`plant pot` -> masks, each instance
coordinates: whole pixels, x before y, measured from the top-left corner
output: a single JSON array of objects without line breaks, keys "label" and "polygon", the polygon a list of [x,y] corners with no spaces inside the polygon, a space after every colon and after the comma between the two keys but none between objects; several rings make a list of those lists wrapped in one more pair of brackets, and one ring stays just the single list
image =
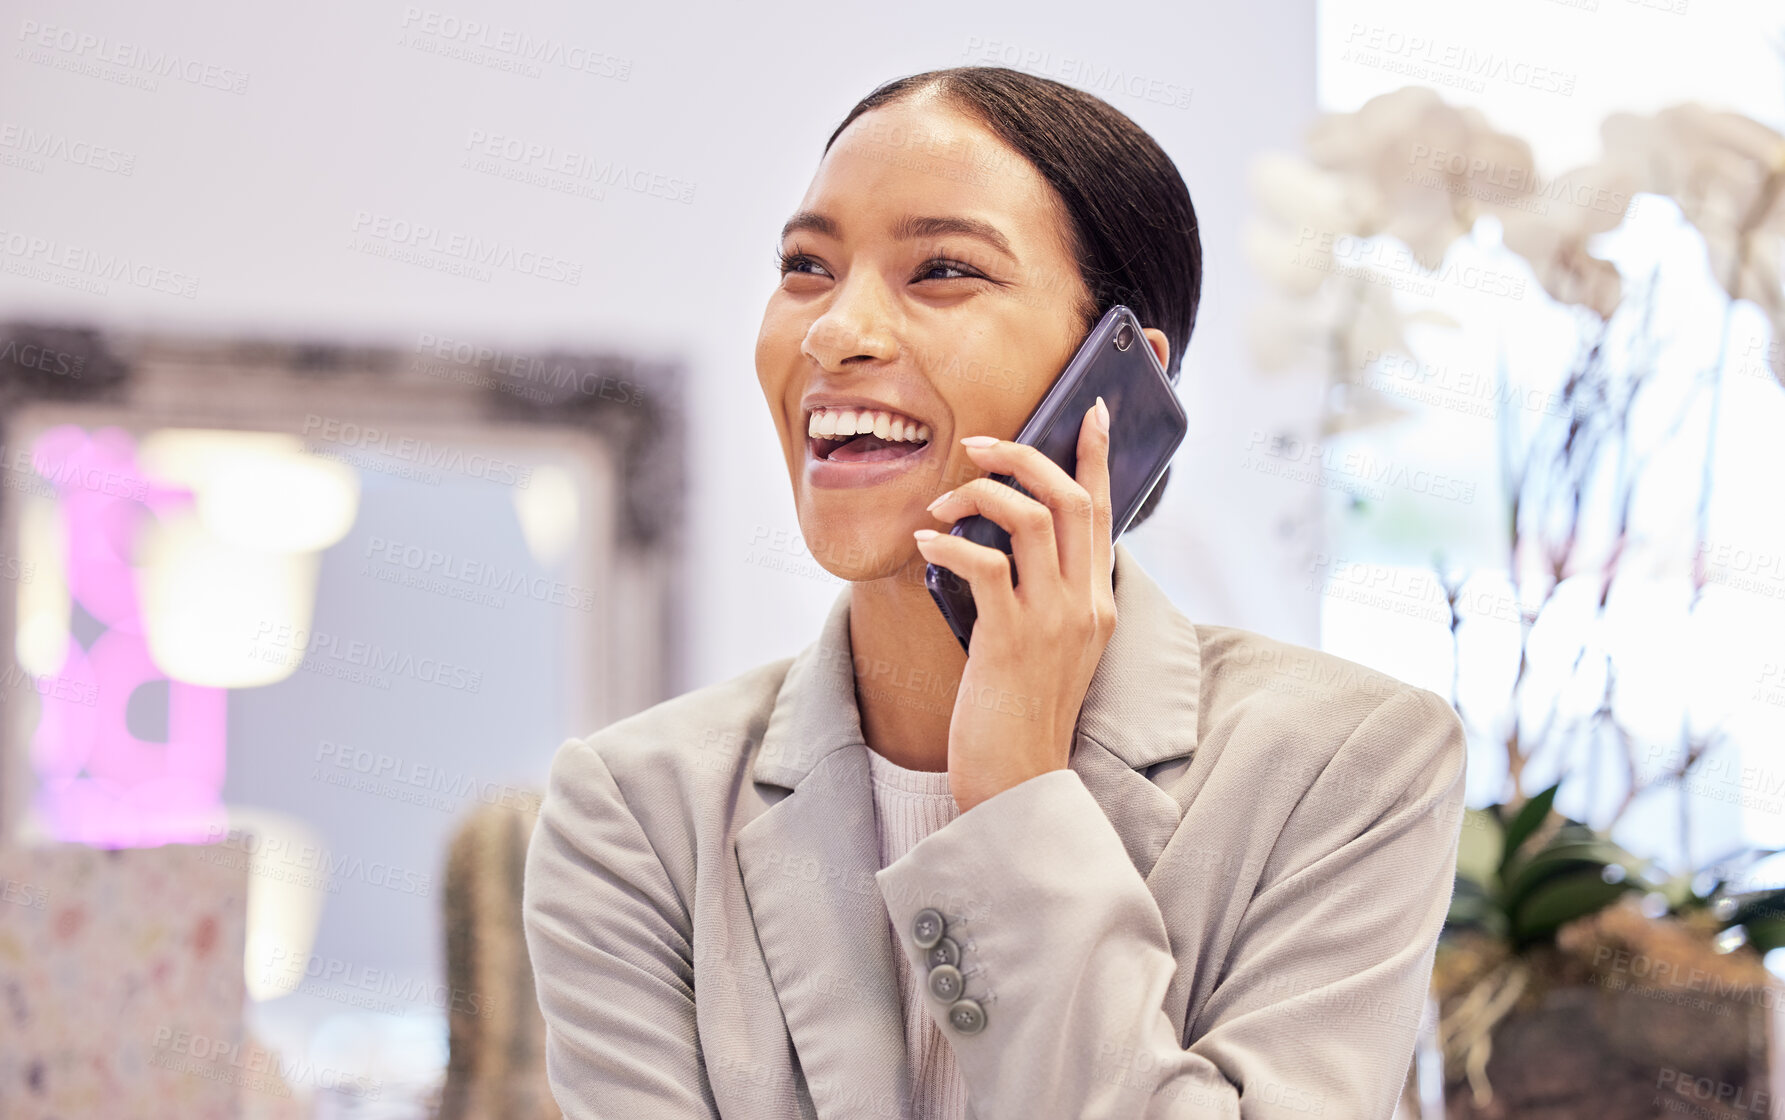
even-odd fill
[{"label": "plant pot", "polygon": [[1517,999],[1491,1027],[1491,1053],[1473,1081],[1454,1052],[1447,1063],[1446,1120],[1656,1120],[1688,1116],[1697,1120],[1751,1119],[1778,1115],[1769,1084],[1769,1022],[1780,992],[1755,953],[1745,950],[1719,955],[1710,943],[1714,926],[1671,918],[1648,919],[1631,905],[1619,905],[1563,928],[1555,945],[1538,946],[1513,957],[1482,942],[1463,947],[1433,977],[1445,1013],[1454,1014],[1484,977],[1491,983],[1522,971]]}]

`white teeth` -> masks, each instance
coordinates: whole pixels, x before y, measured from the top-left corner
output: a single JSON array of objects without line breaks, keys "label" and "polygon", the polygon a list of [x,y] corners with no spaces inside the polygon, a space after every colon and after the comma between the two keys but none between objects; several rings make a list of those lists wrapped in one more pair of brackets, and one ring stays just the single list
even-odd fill
[{"label": "white teeth", "polygon": [[817,408],[812,411],[808,425],[808,436],[823,438],[841,438],[870,432],[883,440],[917,442],[927,442],[931,436],[930,428],[912,419],[886,410]]}]

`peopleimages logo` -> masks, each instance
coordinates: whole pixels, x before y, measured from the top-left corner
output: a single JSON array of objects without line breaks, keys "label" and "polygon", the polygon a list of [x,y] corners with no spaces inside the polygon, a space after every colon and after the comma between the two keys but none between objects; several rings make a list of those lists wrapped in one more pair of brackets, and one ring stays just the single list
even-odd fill
[{"label": "peopleimages logo", "polygon": [[428,440],[350,421],[307,414],[301,432],[309,440],[357,450],[364,450],[430,469],[462,474],[524,489],[530,485],[532,468],[480,452],[468,452],[455,445],[438,445]]},{"label": "peopleimages logo", "polygon": [[[425,654],[419,657],[407,650],[389,649],[376,642],[265,620],[258,622],[248,655],[268,662],[354,679],[369,676],[378,681],[401,676],[453,690],[475,693],[480,691],[484,673]],[[345,668],[357,671],[346,673],[331,670]]]},{"label": "peopleimages logo", "polygon": [[51,350],[45,347],[28,343],[21,344],[12,339],[0,344],[0,365],[13,365],[79,380],[88,361],[85,355]]},{"label": "peopleimages logo", "polygon": [[[630,167],[619,161],[569,149],[560,145],[470,128],[466,145],[469,159],[482,161],[467,164],[472,170],[489,171],[535,185],[553,186],[556,175],[568,181],[586,180],[593,185],[620,188],[685,204],[692,203],[697,183],[647,169]],[[508,169],[521,174],[507,174]],[[605,198],[604,192],[594,197]]]},{"label": "peopleimages logo", "polygon": [[108,282],[124,282],[136,287],[188,299],[196,299],[199,277],[118,254],[98,251],[80,245],[12,230],[0,229],[0,257],[11,258],[21,264],[38,265],[45,269],[61,270],[68,275],[101,285]]},{"label": "peopleimages logo", "polygon": [[1628,206],[1630,195],[1593,182],[1577,181],[1566,175],[1546,179],[1533,168],[1491,160],[1474,153],[1437,148],[1417,142],[1410,148],[1408,160],[1410,166],[1481,182],[1516,194],[1528,193],[1548,201],[1557,201],[1606,213],[1622,214]]},{"label": "peopleimages logo", "polygon": [[404,976],[388,970],[317,955],[300,956],[280,947],[274,947],[268,956],[265,971],[267,982],[291,986],[290,990],[401,1016],[419,1006],[486,1019],[493,1016],[493,1006],[483,995],[427,979]]},{"label": "peopleimages logo", "polygon": [[[596,603],[593,590],[540,576],[511,564],[499,564],[375,535],[368,539],[363,558],[413,578],[414,585],[428,590],[430,582],[438,581],[450,586],[493,591],[532,599],[538,602],[590,612]],[[365,574],[378,574],[376,569],[368,567]]]},{"label": "peopleimages logo", "polygon": [[433,875],[382,861],[338,854],[325,847],[307,843],[293,843],[280,838],[263,836],[253,829],[211,825],[206,829],[200,861],[218,866],[246,869],[257,876],[338,894],[342,881],[356,881],[400,893],[429,898]]},{"label": "peopleimages logo", "polygon": [[396,800],[452,812],[471,799],[485,804],[536,813],[543,795],[537,791],[430,764],[323,740],[316,751],[311,778],[333,786],[351,788]]},{"label": "peopleimages logo", "polygon": [[29,883],[7,878],[0,880],[0,903],[14,905],[39,911],[45,911],[49,894],[47,888],[36,887]]},{"label": "peopleimages logo", "polygon": [[578,287],[583,273],[583,264],[544,253],[519,248],[508,242],[487,240],[472,234],[445,230],[429,224],[362,210],[356,212],[352,227],[354,235],[411,251],[431,253],[479,267],[500,269]]},{"label": "peopleimages logo", "polygon": [[54,160],[130,177],[134,170],[136,155],[108,147],[50,132],[42,132],[9,122],[0,124],[0,146],[31,164],[29,169],[41,172],[43,159]]},{"label": "peopleimages logo", "polygon": [[149,1066],[236,1085],[241,1088],[285,1098],[292,1097],[292,1086],[305,1085],[365,1101],[377,1100],[383,1093],[383,1083],[372,1077],[306,1061],[293,1061],[251,1040],[213,1038],[198,1032],[160,1025],[153,1038],[154,1053],[148,1057]]},{"label": "peopleimages logo", "polygon": [[1578,74],[1538,65],[1491,51],[1481,51],[1465,44],[1447,42],[1386,27],[1353,23],[1345,38],[1346,49],[1341,59],[1437,84],[1457,86],[1480,92],[1490,80],[1537,91],[1573,96]]},{"label": "peopleimages logo", "polygon": [[[137,77],[172,77],[198,86],[213,88],[236,94],[244,94],[250,77],[246,72],[206,63],[174,53],[59,26],[41,24],[32,19],[22,19],[17,39],[28,49],[55,53],[29,59],[38,62],[63,61],[58,68],[79,70],[84,65],[116,66],[120,71],[135,71]],[[157,88],[151,82],[146,88]]]},{"label": "peopleimages logo", "polygon": [[[1420,468],[1410,468],[1391,459],[1381,459],[1363,450],[1345,450],[1337,444],[1301,439],[1292,435],[1278,434],[1267,436],[1262,430],[1252,429],[1247,446],[1248,455],[1269,461],[1278,460],[1308,468],[1317,473],[1324,472],[1368,483],[1391,486],[1440,499],[1473,504],[1476,486],[1474,482]],[[1285,470],[1284,477],[1298,477]],[[1381,500],[1379,489],[1374,496]]]},{"label": "peopleimages logo", "polygon": [[[423,332],[417,337],[416,356],[409,367],[432,377],[501,390],[533,399],[553,400],[572,392],[638,408],[646,401],[642,385],[564,360],[547,361],[536,356]],[[431,363],[424,358],[439,359]]]},{"label": "peopleimages logo", "polygon": [[522,72],[531,77],[539,77],[541,64],[620,81],[629,80],[633,60],[580,43],[567,42],[554,36],[541,37],[513,28],[465,18],[433,9],[406,5],[400,24],[409,37],[399,39],[399,44],[500,69]]}]

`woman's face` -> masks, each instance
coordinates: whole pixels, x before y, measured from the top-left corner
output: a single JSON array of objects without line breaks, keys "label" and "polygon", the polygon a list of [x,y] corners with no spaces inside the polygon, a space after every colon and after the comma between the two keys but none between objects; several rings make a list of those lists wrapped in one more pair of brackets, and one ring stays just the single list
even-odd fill
[{"label": "woman's face", "polygon": [[982,473],[964,455],[958,439],[980,434],[1013,439],[1080,342],[1085,326],[1079,311],[1088,294],[1072,257],[1065,211],[1035,168],[980,123],[922,94],[864,113],[843,132],[826,155],[780,243],[785,271],[765,310],[755,354],[758,377],[783,445],[803,537],[816,560],[844,580],[872,580],[924,569],[911,534],[918,528],[947,528],[925,511],[932,498]]}]

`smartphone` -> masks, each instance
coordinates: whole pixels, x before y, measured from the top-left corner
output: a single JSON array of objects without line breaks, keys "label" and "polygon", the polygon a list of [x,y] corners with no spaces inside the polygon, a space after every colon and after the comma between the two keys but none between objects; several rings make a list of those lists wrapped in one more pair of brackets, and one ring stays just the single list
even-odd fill
[{"label": "smartphone", "polygon": [[[1187,417],[1135,314],[1124,305],[1113,306],[1091,331],[1014,440],[1036,447],[1074,479],[1080,423],[1100,395],[1110,412],[1109,472],[1113,515],[1112,542],[1121,535],[1159,481],[1187,432]],[[968,581],[932,563],[926,568],[926,587],[964,650],[968,650],[977,613]],[[973,515],[956,522],[950,534],[1012,554],[1009,533],[985,516]],[[1029,494],[1011,475],[992,475],[995,480]],[[1013,587],[1019,577],[1011,557]]]}]

